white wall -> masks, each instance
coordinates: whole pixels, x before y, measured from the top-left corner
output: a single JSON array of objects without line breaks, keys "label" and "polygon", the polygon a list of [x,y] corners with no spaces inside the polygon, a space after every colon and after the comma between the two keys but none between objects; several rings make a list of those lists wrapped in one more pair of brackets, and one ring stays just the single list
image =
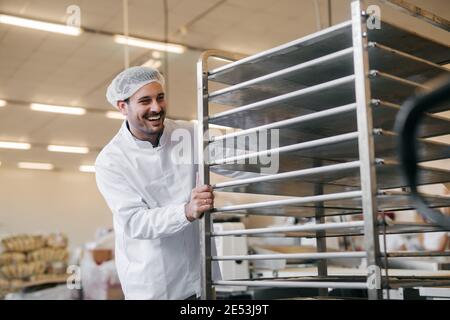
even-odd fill
[{"label": "white wall", "polygon": [[100,227],[112,227],[112,216],[101,195],[97,190],[94,174],[71,172],[44,172],[32,170],[7,169],[0,167],[0,234],[24,232],[41,232],[48,233],[58,231],[68,234],[71,249],[77,246],[94,239],[96,229]]}]

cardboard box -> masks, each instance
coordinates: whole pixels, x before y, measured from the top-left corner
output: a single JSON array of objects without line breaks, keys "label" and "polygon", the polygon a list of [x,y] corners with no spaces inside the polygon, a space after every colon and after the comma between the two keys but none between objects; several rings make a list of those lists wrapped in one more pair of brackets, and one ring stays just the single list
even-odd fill
[{"label": "cardboard box", "polygon": [[97,265],[101,265],[103,263],[107,261],[113,260],[114,257],[113,250],[109,249],[92,249],[91,252],[92,256],[94,260]]}]

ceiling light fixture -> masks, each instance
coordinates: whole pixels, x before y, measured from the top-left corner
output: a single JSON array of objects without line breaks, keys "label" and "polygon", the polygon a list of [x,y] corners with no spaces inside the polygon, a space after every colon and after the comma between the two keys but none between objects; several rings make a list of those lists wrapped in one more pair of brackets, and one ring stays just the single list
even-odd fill
[{"label": "ceiling light fixture", "polygon": [[95,166],[89,165],[82,165],[79,167],[79,171],[84,172],[91,173],[95,173]]},{"label": "ceiling light fixture", "polygon": [[8,142],[4,141],[0,141],[0,148],[9,149],[10,149],[29,150],[31,147],[32,146],[28,143]]},{"label": "ceiling light fixture", "polygon": [[27,162],[19,162],[18,165],[19,168],[24,169],[46,170],[53,170],[54,168],[53,164],[49,163],[45,163]]},{"label": "ceiling light fixture", "polygon": [[149,67],[157,69],[161,67],[162,64],[160,60],[148,59],[150,60],[148,60],[143,64],[141,65],[144,67]]},{"label": "ceiling light fixture", "polygon": [[32,110],[37,111],[56,113],[60,113],[74,115],[83,115],[86,113],[86,109],[82,108],[74,107],[58,106],[52,105],[48,105],[36,103],[31,103],[30,107],[31,107]]},{"label": "ceiling light fixture", "polygon": [[85,147],[78,147],[68,146],[52,145],[48,145],[47,150],[53,152],[72,153],[85,154],[89,153],[89,148]]},{"label": "ceiling light fixture", "polygon": [[162,55],[161,52],[157,51],[153,51],[152,53],[152,57],[156,59],[160,59]]},{"label": "ceiling light fixture", "polygon": [[22,18],[8,15],[0,14],[0,23],[17,26],[34,29],[51,32],[64,34],[74,36],[78,36],[82,33],[82,29],[77,27],[60,24],[51,23],[29,19]]},{"label": "ceiling light fixture", "polygon": [[7,103],[5,100],[1,100],[0,98],[0,107],[4,107],[8,104]]},{"label": "ceiling light fixture", "polygon": [[115,111],[110,111],[106,112],[106,117],[112,119],[124,120],[126,118],[122,113]]},{"label": "ceiling light fixture", "polygon": [[128,37],[121,35],[114,35],[114,41],[119,44],[145,48],[150,49],[169,52],[174,53],[181,54],[185,51],[185,47],[181,45],[161,42],[155,41],[146,40],[132,37]]}]

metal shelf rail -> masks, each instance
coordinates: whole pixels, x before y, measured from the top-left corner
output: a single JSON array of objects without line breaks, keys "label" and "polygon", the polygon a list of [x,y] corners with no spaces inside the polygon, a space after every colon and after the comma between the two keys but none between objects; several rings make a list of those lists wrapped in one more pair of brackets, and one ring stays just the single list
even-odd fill
[{"label": "metal shelf rail", "polygon": [[[203,53],[197,65],[198,95],[198,130],[200,183],[209,184],[211,171],[226,174],[245,173],[245,177],[212,185],[215,191],[290,196],[285,199],[218,207],[206,213],[201,221],[202,285],[202,299],[214,299],[214,286],[226,285],[247,286],[317,288],[326,296],[328,288],[344,288],[367,289],[368,299],[382,299],[384,289],[420,284],[420,280],[390,278],[385,270],[387,259],[426,256],[449,256],[445,253],[427,252],[380,252],[379,235],[393,233],[442,231],[439,227],[426,224],[388,225],[378,222],[378,212],[414,209],[407,193],[387,190],[406,186],[396,159],[396,135],[392,130],[397,112],[404,101],[419,90],[430,90],[427,81],[450,73],[440,65],[450,60],[450,47],[382,21],[381,30],[367,28],[367,15],[363,10],[362,1],[353,0],[351,4],[351,20],[269,50],[247,57],[214,50]],[[264,259],[307,259],[317,261],[318,277],[259,280],[251,279],[214,281],[211,277],[212,260],[260,260]],[[317,238],[317,253],[264,255],[212,256],[211,243],[215,237],[232,236],[274,236],[278,235]],[[213,214],[230,211],[234,214],[314,217],[317,224],[216,232],[212,230]],[[421,161],[445,159],[450,157],[450,145],[424,139],[450,133],[450,120],[429,112],[420,130],[419,151]],[[367,277],[346,277],[328,276],[327,260],[361,258],[367,261]],[[364,235],[364,251],[327,252],[325,238],[358,234]],[[450,182],[450,172],[421,165],[420,184]],[[263,148],[249,138],[244,145],[235,144],[236,139],[249,137],[256,133],[264,133],[269,140],[271,129],[278,129],[279,147],[268,145]],[[259,158],[275,154],[279,155],[279,171],[274,174],[260,174],[264,165]],[[325,216],[363,214],[363,221],[325,223]],[[450,198],[426,195],[430,207],[450,207]],[[213,136],[208,133],[210,123],[238,129],[231,133]],[[210,69],[207,62],[212,56],[233,61],[218,68]],[[425,284],[449,284],[450,278],[423,279]],[[210,104],[218,104],[229,108],[222,112],[210,114]],[[216,82],[228,86],[210,93],[209,82]],[[448,105],[441,105],[434,113],[448,109]],[[224,148],[224,142],[232,142],[232,148]],[[219,149],[223,152],[210,152]]]}]

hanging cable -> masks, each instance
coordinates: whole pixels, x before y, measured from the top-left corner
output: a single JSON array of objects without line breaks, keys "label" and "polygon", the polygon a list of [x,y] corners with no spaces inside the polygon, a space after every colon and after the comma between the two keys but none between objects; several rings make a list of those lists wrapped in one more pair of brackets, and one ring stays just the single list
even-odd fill
[{"label": "hanging cable", "polygon": [[316,27],[317,31],[320,31],[322,28],[321,18],[320,11],[320,5],[318,1],[319,0],[313,0],[314,7],[315,11],[316,23]]},{"label": "hanging cable", "polygon": [[[164,42],[167,44],[169,41],[168,37],[169,27],[169,19],[168,4],[168,0],[163,0],[163,4],[164,10],[163,14],[164,16]],[[165,93],[168,98],[169,95],[169,59],[168,54],[169,54],[166,50],[164,53],[164,67],[165,87]]]},{"label": "hanging cable", "polygon": [[[128,40],[129,34],[129,30],[128,11],[128,0],[123,0],[123,25],[124,35],[126,38]],[[129,67],[130,63],[129,62],[129,48],[128,41],[127,42],[123,47],[124,47],[124,67],[125,69]]]},{"label": "hanging cable", "polygon": [[332,25],[332,4],[331,0],[328,0],[328,27],[331,27]]}]

